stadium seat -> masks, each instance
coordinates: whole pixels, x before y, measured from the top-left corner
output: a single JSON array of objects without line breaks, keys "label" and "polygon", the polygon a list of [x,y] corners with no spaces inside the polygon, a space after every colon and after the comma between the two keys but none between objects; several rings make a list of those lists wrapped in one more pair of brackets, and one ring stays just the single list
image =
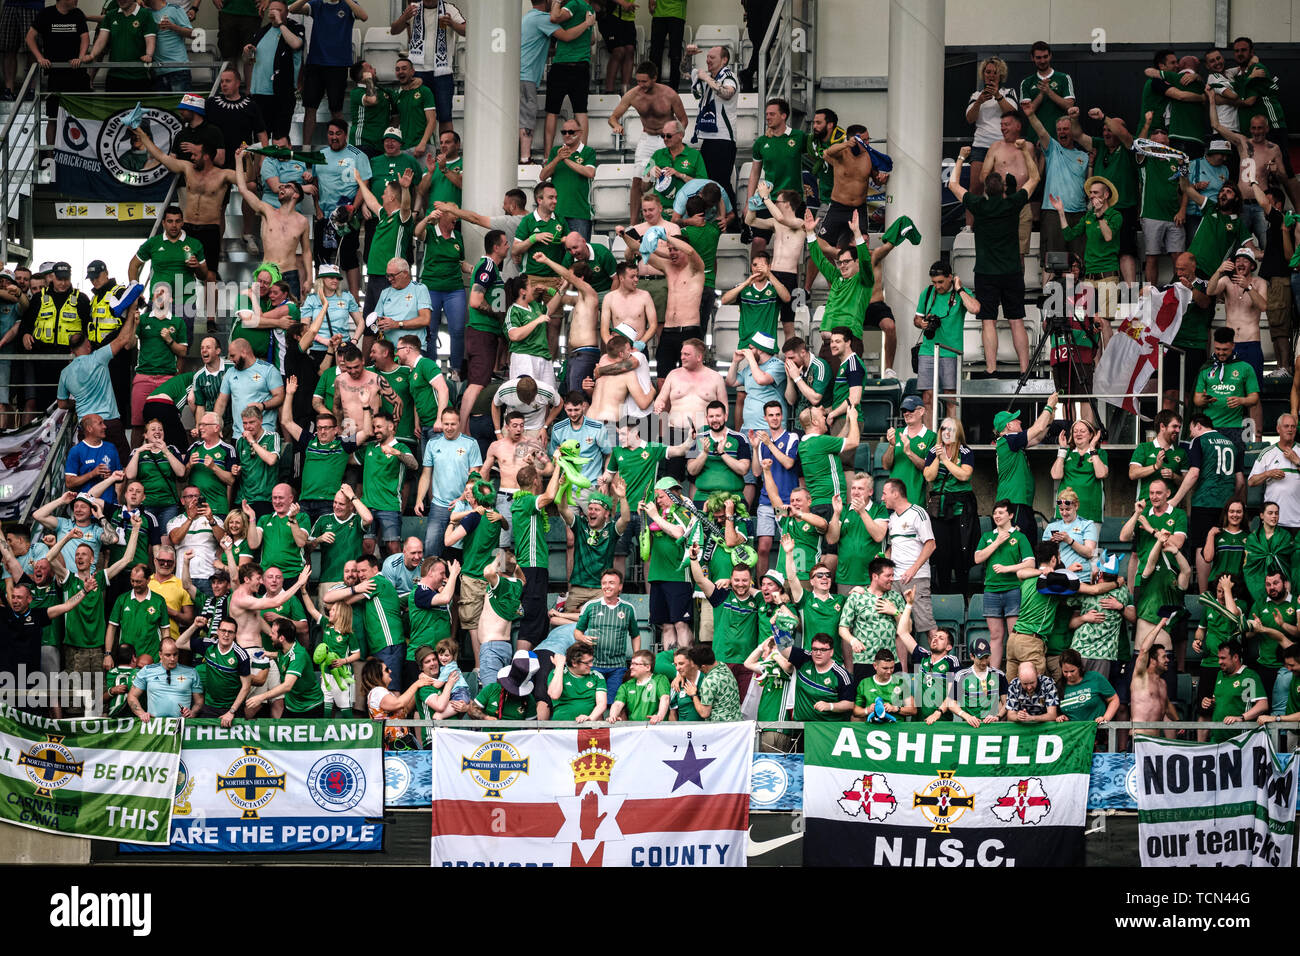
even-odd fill
[{"label": "stadium seat", "polygon": [[854,456],[853,467],[854,471],[862,472],[869,471],[872,461],[872,450],[869,442],[861,442],[855,451]]},{"label": "stadium seat", "polygon": [[634,164],[613,163],[597,165],[592,187],[592,199],[593,213],[597,219],[621,222],[626,222],[629,211],[629,201],[630,181],[634,174]]},{"label": "stadium seat", "polygon": [[889,470],[884,464],[884,457],[890,443],[882,440],[876,444],[871,466],[871,472],[873,476],[889,476]]},{"label": "stadium seat", "polygon": [[626,243],[624,239],[616,233],[611,233],[608,238],[608,246],[616,261],[622,261],[624,255],[626,250]]},{"label": "stadium seat", "polygon": [[715,285],[718,290],[724,291],[740,284],[750,275],[749,248],[741,243],[739,233],[724,233],[719,238],[716,259],[716,272]]},{"label": "stadium seat", "polygon": [[1180,719],[1185,721],[1195,719],[1197,711],[1195,707],[1193,698],[1194,690],[1194,677],[1189,673],[1184,672],[1177,675],[1177,698],[1175,703]]},{"label": "stadium seat", "polygon": [[702,70],[705,65],[705,57],[707,49],[713,46],[724,46],[728,48],[730,63],[734,65],[738,60],[741,35],[740,27],[735,24],[702,24],[696,28],[694,41],[700,50],[695,59],[695,67]]},{"label": "stadium seat", "polygon": [[933,615],[938,626],[952,627],[954,635],[960,635],[966,619],[965,597],[961,594],[933,594],[931,598]]},{"label": "stadium seat", "polygon": [[541,166],[537,164],[519,164],[517,174],[517,186],[528,196],[530,204],[532,201],[532,191],[540,179]]},{"label": "stadium seat", "polygon": [[407,48],[406,34],[392,35],[387,27],[372,27],[365,30],[363,45],[364,59],[374,67],[377,79],[382,86],[395,83],[395,65],[397,60]]},{"label": "stadium seat", "polygon": [[1199,626],[1203,615],[1203,609],[1197,595],[1191,594],[1184,595],[1184,605],[1188,615],[1187,622],[1190,627]]},{"label": "stadium seat", "polygon": [[967,609],[966,616],[966,622],[982,620],[984,616],[983,611],[983,592],[972,593]]},{"label": "stadium seat", "polygon": [[958,637],[953,651],[963,665],[970,661],[970,650],[975,641],[981,637],[991,641],[991,634],[985,622],[981,620],[970,620],[965,627],[964,633]]},{"label": "stadium seat", "polygon": [[621,97],[610,94],[594,94],[588,97],[588,145],[598,152],[609,152],[617,149],[614,132],[608,124],[608,119]]},{"label": "stadium seat", "polygon": [[763,110],[757,94],[749,93],[742,93],[737,96],[736,126],[735,131],[738,153],[741,156],[747,155],[756,140],[763,125]]},{"label": "stadium seat", "polygon": [[649,594],[623,593],[622,598],[634,607],[638,624],[644,633],[650,628],[649,617]]},{"label": "stadium seat", "polygon": [[1123,542],[1118,537],[1128,518],[1113,516],[1103,518],[1099,539],[1099,544],[1103,549],[1120,553],[1129,553],[1133,551],[1133,541]]},{"label": "stadium seat", "polygon": [[597,233],[591,237],[590,242],[593,246],[599,246],[608,249],[611,247],[611,241],[609,235]]},{"label": "stadium seat", "polygon": [[682,93],[680,95],[687,118],[687,138],[689,141],[689,134],[694,125],[698,111],[698,102],[695,96],[689,93]]},{"label": "stadium seat", "polygon": [[567,584],[568,578],[568,573],[566,565],[566,553],[563,547],[550,549],[548,556],[548,564],[549,580],[552,585],[558,584],[563,585]]},{"label": "stadium seat", "polygon": [[739,328],[739,305],[722,305],[717,308],[713,322],[713,343],[715,363],[725,367],[729,365],[733,353],[738,346]]},{"label": "stadium seat", "polygon": [[911,395],[915,395],[919,397],[921,393],[916,375],[907,379],[904,388],[904,397]]}]

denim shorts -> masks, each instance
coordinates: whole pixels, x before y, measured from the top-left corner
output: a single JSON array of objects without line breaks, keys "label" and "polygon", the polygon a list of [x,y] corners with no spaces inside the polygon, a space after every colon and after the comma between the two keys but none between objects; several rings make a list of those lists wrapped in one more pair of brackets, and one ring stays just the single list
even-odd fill
[{"label": "denim shorts", "polygon": [[757,528],[756,537],[777,537],[777,531],[776,521],[773,508],[770,504],[758,504],[756,516]]},{"label": "denim shorts", "polygon": [[495,640],[482,643],[479,649],[479,665],[478,674],[480,687],[497,682],[499,670],[510,665],[513,655],[513,649],[512,642],[508,640]]},{"label": "denim shorts", "polygon": [[384,541],[393,541],[400,540],[402,516],[400,512],[395,511],[373,510],[374,520],[371,533],[366,536]]},{"label": "denim shorts", "polygon": [[1018,616],[1021,602],[1021,592],[1019,588],[1012,588],[1004,591],[985,591],[983,599],[983,613],[986,618],[993,618],[1004,619]]}]

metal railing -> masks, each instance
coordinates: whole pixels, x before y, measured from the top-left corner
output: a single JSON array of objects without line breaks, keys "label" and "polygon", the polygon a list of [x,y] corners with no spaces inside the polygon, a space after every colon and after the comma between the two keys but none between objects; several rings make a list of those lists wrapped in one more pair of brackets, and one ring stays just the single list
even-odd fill
[{"label": "metal railing", "polygon": [[[1241,723],[1178,721],[1151,722],[1137,721],[1110,721],[1098,726],[1098,741],[1106,740],[1106,748],[1098,747],[1098,752],[1120,753],[1130,751],[1135,734],[1156,737],[1167,731],[1191,735],[1195,732],[1229,731],[1235,734],[1257,725],[1253,722]],[[647,722],[567,721],[434,720],[407,718],[393,718],[382,721],[388,727],[499,731],[536,731],[550,729],[582,729],[623,727]],[[805,723],[793,721],[755,722],[754,753],[797,752],[796,746],[801,745]],[[1300,724],[1282,724],[1274,722],[1264,726],[1276,749],[1286,751],[1300,745]],[[777,749],[772,741],[763,741],[764,734],[779,734],[790,738],[790,749]],[[927,725],[919,721],[895,724],[897,729],[924,729]],[[1118,748],[1120,734],[1128,734],[1127,746],[1123,751]],[[994,724],[995,729],[1007,724]]]},{"label": "metal railing", "polygon": [[758,51],[757,87],[761,105],[771,98],[781,98],[791,103],[792,113],[809,114],[812,106],[812,89],[815,58],[816,7],[815,0],[782,0],[770,20]]}]

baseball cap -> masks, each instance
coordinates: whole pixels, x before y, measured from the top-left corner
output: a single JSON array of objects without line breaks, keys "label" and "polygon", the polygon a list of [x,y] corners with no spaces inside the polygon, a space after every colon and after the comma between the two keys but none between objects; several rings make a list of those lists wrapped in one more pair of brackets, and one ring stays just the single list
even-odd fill
[{"label": "baseball cap", "polygon": [[772,580],[780,586],[785,587],[785,576],[780,572],[774,569],[769,569],[764,575],[763,577]]},{"label": "baseball cap", "polygon": [[64,279],[71,279],[71,267],[69,263],[61,261],[54,264],[51,270],[52,274],[57,278]]},{"label": "baseball cap", "polygon": [[751,344],[758,347],[765,352],[774,353],[776,346],[775,338],[772,335],[765,332],[756,332],[751,337]]},{"label": "baseball cap", "polygon": [[1231,154],[1233,150],[1229,143],[1225,140],[1221,139],[1210,140],[1207,150],[1208,153],[1224,153]]},{"label": "baseball cap", "polygon": [[106,264],[103,260],[96,259],[91,261],[87,267],[86,278],[92,279],[103,273],[108,271]]},{"label": "baseball cap", "polygon": [[1257,263],[1258,260],[1255,252],[1249,246],[1242,246],[1235,251],[1232,258],[1235,259],[1241,257],[1247,258],[1253,263]]},{"label": "baseball cap", "polygon": [[52,271],[53,263],[44,260],[33,273],[33,276],[42,276],[47,275]]},{"label": "baseball cap", "polygon": [[1010,422],[1019,418],[1020,412],[1003,411],[996,414],[994,418],[993,425],[995,435],[1001,433]]},{"label": "baseball cap", "polygon": [[987,638],[979,637],[972,642],[970,652],[972,658],[977,658],[991,656],[991,647],[990,642]]},{"label": "baseball cap", "polygon": [[327,263],[320,265],[317,269],[317,277],[341,277],[342,273],[337,265]]},{"label": "baseball cap", "polygon": [[195,94],[186,94],[182,98],[177,108],[179,110],[186,110],[191,111],[201,116],[205,115],[205,102],[203,97]]},{"label": "baseball cap", "polygon": [[403,137],[400,128],[396,127],[389,127],[385,129],[382,139],[395,139],[400,142],[402,141]]},{"label": "baseball cap", "polygon": [[681,488],[680,484],[678,480],[670,476],[666,476],[659,479],[654,486],[656,491],[667,491]]},{"label": "baseball cap", "polygon": [[902,400],[901,409],[908,412],[923,408],[924,407],[922,399],[918,396],[914,395],[908,395]]}]

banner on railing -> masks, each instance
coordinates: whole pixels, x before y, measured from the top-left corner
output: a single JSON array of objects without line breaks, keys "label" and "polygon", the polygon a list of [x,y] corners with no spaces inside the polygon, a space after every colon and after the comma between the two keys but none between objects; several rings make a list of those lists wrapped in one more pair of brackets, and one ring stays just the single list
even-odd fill
[{"label": "banner on railing", "polygon": [[132,718],[49,720],[24,713],[9,706],[0,706],[0,821],[57,834],[132,843],[166,845],[171,817],[173,789],[177,775],[181,742],[181,720],[161,717],[144,724]]},{"label": "banner on railing", "polygon": [[170,851],[271,852],[319,850],[380,850],[383,824],[366,822],[383,816],[384,786],[381,724],[367,720],[252,720],[222,729],[218,720],[186,720],[180,770],[175,782]]},{"label": "banner on railing", "polygon": [[745,866],[754,723],[744,722],[601,727],[489,733],[439,729],[434,740],[432,858],[434,866]]},{"label": "banner on railing", "polygon": [[158,203],[132,202],[111,203],[93,202],[76,202],[72,203],[60,203],[55,206],[55,218],[62,221],[71,220],[103,220],[124,222],[137,221],[152,221],[157,218],[161,208]]},{"label": "banner on railing", "polygon": [[1266,731],[1258,727],[1225,742],[1201,744],[1141,737],[1136,740],[1137,795],[1141,862],[1143,866],[1215,866],[1292,867],[1297,785],[1294,761],[1283,765]]},{"label": "banner on railing", "polygon": [[809,723],[805,727],[804,858],[805,865],[970,866],[1075,866],[1083,863],[1087,791],[1096,724],[1087,721],[1028,725],[1001,723],[974,729],[963,724],[874,726],[863,724]]},{"label": "banner on railing", "polygon": [[138,102],[144,108],[139,127],[164,154],[171,154],[174,136],[182,130],[183,122],[174,111],[180,100],[179,94],[159,95],[84,96],[60,94],[55,138],[56,188],[63,195],[77,199],[118,202],[155,202],[166,198],[172,173],[133,141],[133,129],[126,124]]}]

